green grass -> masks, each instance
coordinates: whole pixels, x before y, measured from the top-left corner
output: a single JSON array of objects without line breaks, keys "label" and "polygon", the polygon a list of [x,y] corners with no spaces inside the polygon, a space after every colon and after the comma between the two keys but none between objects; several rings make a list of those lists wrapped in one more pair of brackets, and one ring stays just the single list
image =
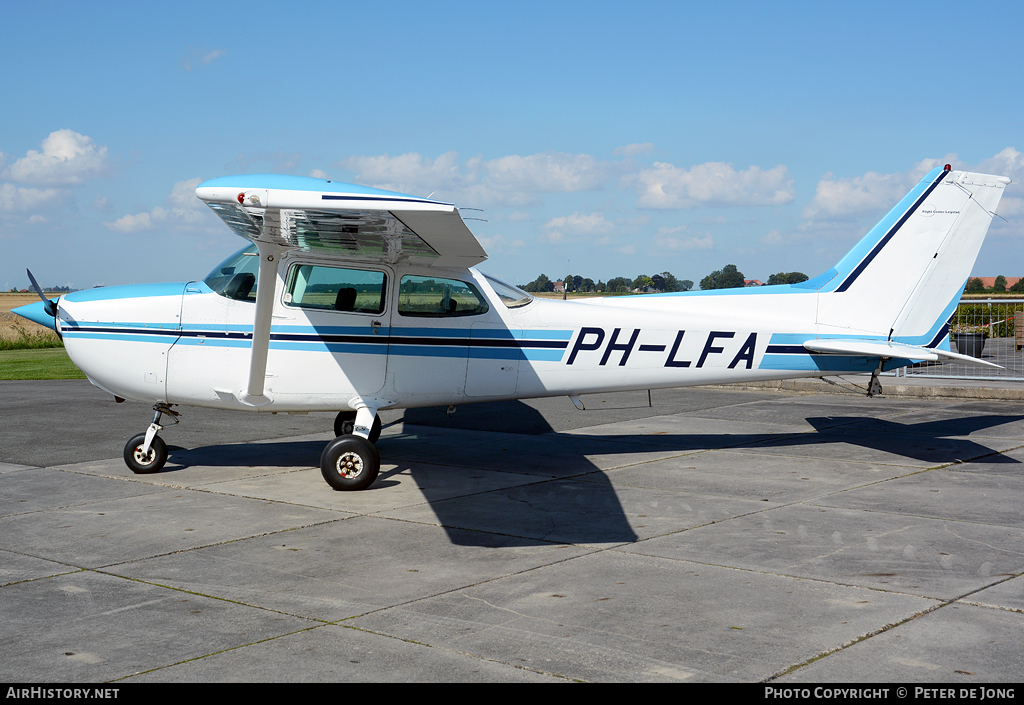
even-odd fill
[{"label": "green grass", "polygon": [[55,331],[43,330],[31,332],[20,329],[16,329],[0,336],[0,351],[53,348],[63,348],[63,342]]},{"label": "green grass", "polygon": [[85,375],[72,363],[63,347],[55,348],[8,350],[0,351],[0,380],[43,380],[66,379],[85,379]]}]

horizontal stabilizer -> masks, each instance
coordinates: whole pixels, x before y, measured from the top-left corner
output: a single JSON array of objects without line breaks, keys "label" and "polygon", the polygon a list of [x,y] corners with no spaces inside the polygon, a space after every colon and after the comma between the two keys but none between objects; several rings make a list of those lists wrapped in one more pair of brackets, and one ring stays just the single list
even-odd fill
[{"label": "horizontal stabilizer", "polygon": [[892,359],[906,359],[924,361],[954,360],[970,364],[975,364],[1000,369],[1004,369],[999,365],[970,356],[939,349],[872,339],[816,339],[803,342],[803,348],[815,353],[851,355]]}]

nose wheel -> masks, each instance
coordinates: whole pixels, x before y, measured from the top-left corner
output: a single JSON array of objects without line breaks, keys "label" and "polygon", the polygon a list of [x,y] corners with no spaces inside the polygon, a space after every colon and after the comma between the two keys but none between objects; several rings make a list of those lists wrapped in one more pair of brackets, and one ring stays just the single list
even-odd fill
[{"label": "nose wheel", "polygon": [[160,425],[161,418],[165,414],[169,415],[174,423],[178,423],[177,417],[181,414],[174,411],[166,404],[156,404],[153,408],[155,413],[151,424],[145,433],[137,435],[130,439],[124,449],[123,456],[127,466],[136,474],[142,474],[155,473],[162,469],[168,458],[168,450],[164,441],[157,435],[164,427]]},{"label": "nose wheel", "polygon": [[124,459],[128,467],[136,474],[142,474],[155,473],[162,469],[168,458],[168,450],[164,441],[158,435],[153,438],[148,451],[142,451],[146,438],[146,434],[139,434],[129,440],[124,449]]}]

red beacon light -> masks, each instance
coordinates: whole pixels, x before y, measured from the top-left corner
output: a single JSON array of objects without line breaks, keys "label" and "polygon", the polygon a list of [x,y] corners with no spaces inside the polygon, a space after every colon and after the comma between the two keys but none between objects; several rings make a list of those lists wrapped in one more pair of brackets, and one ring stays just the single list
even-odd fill
[{"label": "red beacon light", "polygon": [[237,194],[237,200],[240,204],[244,204],[244,196],[245,196],[244,192]]},{"label": "red beacon light", "polygon": [[946,171],[951,171],[952,169],[951,164],[946,164],[945,163],[944,168]]}]

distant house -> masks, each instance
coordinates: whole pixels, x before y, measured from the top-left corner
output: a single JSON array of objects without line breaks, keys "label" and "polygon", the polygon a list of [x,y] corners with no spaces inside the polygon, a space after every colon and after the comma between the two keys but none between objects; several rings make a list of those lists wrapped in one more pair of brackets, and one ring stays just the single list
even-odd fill
[{"label": "distant house", "polygon": [[553,282],[554,287],[553,291],[556,293],[564,293],[565,289],[564,282],[560,281]]},{"label": "distant house", "polygon": [[[995,283],[996,277],[972,277],[967,281],[969,281],[975,278],[980,279],[985,288],[991,288]],[[1005,277],[1006,283],[1006,288],[1007,290],[1023,278],[1021,277]]]},{"label": "distant house", "polygon": [[744,279],[744,287],[760,286],[764,286],[764,283],[762,281],[755,279]]}]

